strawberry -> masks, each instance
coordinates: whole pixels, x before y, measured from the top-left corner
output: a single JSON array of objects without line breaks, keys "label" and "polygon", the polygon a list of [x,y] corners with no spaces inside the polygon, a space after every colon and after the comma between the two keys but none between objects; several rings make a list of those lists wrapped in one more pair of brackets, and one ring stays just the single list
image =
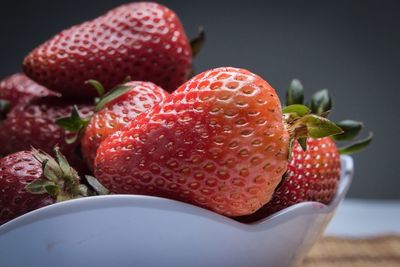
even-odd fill
[{"label": "strawberry", "polygon": [[74,170],[69,166],[64,157],[60,153],[56,148],[57,161],[47,154],[34,149],[30,151],[23,151],[12,154],[0,159],[0,225],[30,211],[61,201],[77,197],[86,196],[88,193],[87,188],[79,183],[79,178]]},{"label": "strawberry", "polygon": [[[167,197],[201,206],[228,216],[251,214],[269,201],[283,174],[286,170],[289,144],[289,134],[283,122],[280,102],[274,89],[260,77],[246,70],[228,67],[210,70],[199,74],[183,85],[165,100],[164,104],[153,107],[150,111],[140,115],[122,130],[115,133],[103,141],[98,149],[95,164],[95,174],[101,183],[113,193],[126,194],[143,194]],[[318,119],[310,115],[291,120],[291,135],[296,136],[301,128],[302,134],[308,134],[308,130],[315,131],[309,125],[315,125],[314,120],[324,125],[330,124],[324,119]],[[334,126],[334,131],[341,130]]]},{"label": "strawberry", "polygon": [[[253,215],[238,218],[240,221],[247,222],[255,221],[266,217],[288,207],[301,202],[312,201],[328,204],[332,201],[337,189],[340,177],[340,154],[347,154],[356,152],[362,149],[371,142],[372,136],[366,139],[344,148],[339,149],[333,140],[351,140],[355,138],[362,128],[362,123],[353,121],[348,120],[337,123],[344,131],[344,133],[332,137],[327,137],[316,139],[311,138],[303,139],[303,145],[296,141],[293,145],[288,169],[281,183],[278,187],[271,200]],[[326,89],[315,93],[310,104],[311,110],[315,113],[327,115],[332,108],[332,100]],[[304,95],[302,84],[297,80],[293,80],[287,95],[287,105],[303,104]]]},{"label": "strawberry", "polygon": [[52,96],[56,96],[57,94],[40,85],[33,81],[23,74],[17,73],[8,77],[7,77],[0,82],[0,112],[3,113],[8,110],[21,103],[25,103],[34,98]]},{"label": "strawberry", "polygon": [[72,27],[61,32],[35,49],[24,59],[23,66],[24,71],[29,77],[51,89],[59,92],[68,97],[90,98],[94,96],[93,90],[85,84],[85,80],[94,79],[100,81],[108,90],[120,83],[128,76],[135,80],[150,81],[170,91],[174,90],[187,79],[191,70],[192,56],[191,48],[181,23],[176,14],[166,7],[155,3],[141,2],[122,5],[95,19]]},{"label": "strawberry", "polygon": [[[11,110],[7,115],[6,119],[0,123],[0,154],[6,155],[23,150],[29,150],[32,146],[51,154],[54,146],[58,145],[62,153],[65,154],[73,167],[80,171],[86,171],[86,167],[84,163],[76,153],[79,144],[78,142],[70,143],[66,143],[65,138],[75,135],[64,130],[56,124],[56,119],[63,117],[70,113],[73,107],[72,104],[62,99],[54,97],[37,99],[25,105],[20,105]],[[85,117],[90,116],[92,112],[92,107],[86,103],[78,105],[81,114]]]},{"label": "strawberry", "polygon": [[[72,115],[68,118],[62,118],[57,121],[58,124],[68,130],[78,132],[83,131],[83,135],[81,139],[81,148],[83,156],[87,163],[90,169],[93,169],[94,160],[96,155],[97,149],[102,141],[115,132],[122,129],[125,125],[136,117],[141,113],[149,109],[155,105],[162,102],[167,97],[168,93],[161,88],[150,82],[142,82],[138,81],[128,82],[116,88],[107,95],[103,96],[104,89],[101,84],[95,81],[89,81],[100,91],[101,99],[96,106],[95,112],[88,123],[84,121],[78,122],[73,121],[77,118]],[[78,128],[70,127],[72,121],[72,125],[78,125]]]},{"label": "strawberry", "polygon": [[340,155],[335,143],[329,136],[321,139],[315,139],[309,138],[307,141],[307,151],[303,150],[297,141],[292,148],[291,160],[289,164],[288,170],[281,184],[274,194],[272,199],[255,214],[251,215],[251,220],[255,220],[263,218],[283,209],[298,203],[309,201],[314,201],[326,204],[329,204],[336,192],[340,175]]}]

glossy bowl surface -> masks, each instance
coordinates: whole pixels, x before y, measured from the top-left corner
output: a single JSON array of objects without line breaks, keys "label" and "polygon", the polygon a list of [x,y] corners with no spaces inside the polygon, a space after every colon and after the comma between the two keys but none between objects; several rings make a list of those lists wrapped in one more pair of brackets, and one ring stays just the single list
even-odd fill
[{"label": "glossy bowl surface", "polygon": [[351,183],[353,172],[353,162],[351,157],[342,155],[342,168],[341,179],[337,194],[330,205],[313,202],[300,203],[254,223],[244,224],[204,209],[180,202],[157,197],[126,195],[99,196],[68,201],[45,207],[26,214],[0,226],[0,267],[29,266],[49,266],[68,267],[72,266],[93,267],[111,266],[115,267],[130,266],[150,267],[161,266],[185,267],[192,266],[219,267],[223,266],[236,267],[281,267],[289,267],[298,265],[324,230],[339,204],[343,199]]}]

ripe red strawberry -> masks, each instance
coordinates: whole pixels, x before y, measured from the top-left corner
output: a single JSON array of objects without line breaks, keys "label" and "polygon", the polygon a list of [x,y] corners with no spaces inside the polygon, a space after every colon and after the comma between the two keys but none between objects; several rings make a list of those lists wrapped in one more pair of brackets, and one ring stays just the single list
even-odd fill
[{"label": "ripe red strawberry", "polygon": [[123,94],[118,96],[110,101],[105,103],[102,100],[96,108],[101,109],[93,115],[85,129],[81,141],[82,153],[90,169],[93,169],[94,162],[96,155],[97,149],[102,141],[106,139],[110,135],[115,132],[122,129],[129,122],[143,112],[149,109],[155,105],[164,101],[168,94],[166,91],[152,83],[148,82],[143,82],[136,81],[126,83],[121,86],[126,87]]},{"label": "ripe red strawberry", "polygon": [[274,194],[272,199],[258,211],[251,216],[251,220],[255,220],[263,218],[283,209],[298,203],[309,201],[314,201],[326,204],[329,204],[336,192],[340,176],[340,155],[335,143],[330,136],[319,139],[308,138],[307,143],[307,150],[304,152],[300,145],[296,142],[293,147],[291,154],[291,158],[287,172],[280,185]]},{"label": "ripe red strawberry", "polygon": [[113,193],[132,194],[147,194],[168,197],[199,205],[230,216],[252,213],[268,201],[286,169],[289,137],[283,125],[280,102],[274,90],[266,81],[246,70],[231,68],[218,68],[198,75],[183,85],[161,106],[155,106],[149,113],[141,115],[122,131],[111,136],[100,145],[96,160],[95,174],[99,181]]},{"label": "ripe red strawberry", "polygon": [[273,88],[260,77],[246,70],[233,68],[219,68],[199,74],[183,85],[168,98],[163,105],[157,105],[147,113],[139,116],[122,130],[110,136],[100,144],[95,162],[95,175],[112,193],[131,194],[146,194],[167,197],[198,205],[229,216],[242,215],[252,213],[268,202],[287,167],[287,156],[289,141],[289,135],[283,124],[280,102]]},{"label": "ripe red strawberry", "polygon": [[340,155],[335,143],[330,136],[319,139],[308,138],[307,143],[307,149],[305,152],[297,142],[293,147],[291,158],[287,174],[280,188],[276,191],[272,200],[265,206],[265,210],[270,211],[267,213],[273,213],[294,204],[306,201],[317,201],[325,204],[329,204],[336,192],[340,175]]},{"label": "ripe red strawberry", "polygon": [[33,195],[25,190],[26,185],[37,179],[41,178],[43,174],[41,163],[28,151],[23,151],[8,156],[0,160],[0,225],[18,216],[38,208],[54,203],[55,201],[53,197],[47,194]]},{"label": "ripe red strawberry", "polygon": [[[58,145],[63,153],[68,159],[73,167],[80,171],[86,171],[86,166],[77,153],[79,142],[68,144],[65,139],[75,134],[67,132],[56,124],[56,119],[63,117],[71,113],[72,107],[71,103],[59,98],[41,98],[24,105],[20,105],[11,110],[4,121],[0,122],[0,154],[6,155],[23,150],[29,150],[32,146],[51,154],[54,146]],[[92,106],[85,104],[80,104],[78,107],[83,117],[89,117],[92,113]]]},{"label": "ripe red strawberry", "polygon": [[[73,198],[87,195],[87,190],[85,186],[79,184],[79,178],[74,170],[70,168],[61,154],[57,150],[57,158],[58,162],[47,154],[36,150],[19,152],[10,155],[0,160],[0,225],[28,212],[56,202]],[[59,164],[61,160],[64,164]]]},{"label": "ripe red strawberry", "polygon": [[[23,74],[19,73],[7,77],[0,82],[0,100],[5,110],[5,105],[7,105],[7,109],[10,109],[18,104],[22,103],[26,103],[30,100],[34,98],[50,96],[56,96],[57,94],[38,84]],[[0,106],[0,112],[4,111]]]},{"label": "ripe red strawberry", "polygon": [[108,90],[120,83],[129,75],[133,80],[150,81],[170,91],[174,90],[187,79],[191,70],[192,54],[189,42],[179,19],[173,11],[159,4],[146,2],[141,2],[122,5],[95,19],[72,27],[59,33],[54,37],[38,47],[25,58],[23,65],[24,71],[29,77],[53,90],[57,91],[68,97],[94,97],[93,89],[84,84],[86,80],[93,79],[100,81]]}]

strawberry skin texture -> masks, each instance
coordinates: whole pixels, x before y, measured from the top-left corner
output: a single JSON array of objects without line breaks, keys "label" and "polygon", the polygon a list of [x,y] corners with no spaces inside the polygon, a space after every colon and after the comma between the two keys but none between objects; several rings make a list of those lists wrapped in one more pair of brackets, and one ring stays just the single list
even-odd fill
[{"label": "strawberry skin texture", "polygon": [[335,195],[340,177],[340,154],[334,141],[329,137],[317,139],[307,138],[307,150],[303,151],[300,145],[296,141],[293,147],[287,173],[281,184],[276,191],[271,201],[254,214],[249,216],[245,221],[254,221],[265,217],[298,203],[309,201],[319,202],[325,204],[329,204]]},{"label": "strawberry skin texture", "polygon": [[258,76],[246,70],[227,67],[214,69],[201,73],[183,85],[166,100],[163,105],[157,105],[148,112],[139,116],[121,131],[115,133],[102,142],[99,148],[95,162],[95,175],[112,193],[153,195],[175,199],[200,206],[228,216],[238,216],[252,213],[268,202],[287,167],[287,156],[289,136],[282,123],[282,116],[280,103],[274,89],[265,81]]},{"label": "strawberry skin texture", "polygon": [[56,96],[57,94],[38,84],[29,78],[25,75],[21,73],[17,73],[3,79],[0,83],[0,99],[9,101],[12,108],[18,104],[30,102],[31,99],[50,96]]},{"label": "strawberry skin texture", "polygon": [[61,32],[32,51],[25,59],[23,63],[24,72],[30,77],[39,83],[68,97],[91,98],[96,94],[91,86],[85,85],[85,81],[92,79],[100,81],[108,90],[121,83],[129,75],[132,80],[151,81],[169,91],[173,91],[181,84],[186,81],[191,70],[192,54],[189,42],[179,19],[173,11],[159,4],[141,2],[122,5],[95,19],[75,26]]},{"label": "strawberry skin texture", "polygon": [[[20,105],[11,110],[11,112],[7,114],[7,118],[0,124],[0,154],[7,155],[18,151],[31,149],[33,147],[40,149],[48,153],[52,153],[54,146],[58,145],[61,151],[67,158],[73,167],[80,171],[86,171],[86,165],[76,153],[78,148],[79,143],[67,144],[65,138],[72,135],[64,130],[55,123],[56,119],[67,116],[71,113],[72,103],[59,98],[47,98],[43,99],[38,99],[26,105]],[[88,117],[92,115],[92,106],[85,104],[80,104],[78,107],[82,117]]]},{"label": "strawberry skin texture", "polygon": [[150,82],[145,82],[136,81],[132,82],[129,82],[123,85],[131,87],[127,92],[108,103],[106,105],[102,110],[94,114],[86,128],[81,141],[82,147],[82,153],[90,169],[93,169],[93,166],[96,155],[97,149],[102,141],[104,141],[108,136],[122,128],[141,113],[164,101],[169,94],[161,88]]},{"label": "strawberry skin texture", "polygon": [[55,199],[47,194],[31,194],[25,190],[25,186],[36,179],[43,178],[42,164],[34,157],[30,151],[21,151],[3,158],[0,161],[0,225],[28,212],[54,203]]},{"label": "strawberry skin texture", "polygon": [[321,139],[315,139],[309,138],[307,141],[307,151],[303,151],[298,143],[295,144],[292,151],[291,160],[289,164],[287,176],[284,180],[282,186],[280,186],[268,206],[272,213],[294,204],[306,201],[317,201],[325,204],[329,204],[336,192],[340,176],[340,155],[335,143],[329,136]]}]

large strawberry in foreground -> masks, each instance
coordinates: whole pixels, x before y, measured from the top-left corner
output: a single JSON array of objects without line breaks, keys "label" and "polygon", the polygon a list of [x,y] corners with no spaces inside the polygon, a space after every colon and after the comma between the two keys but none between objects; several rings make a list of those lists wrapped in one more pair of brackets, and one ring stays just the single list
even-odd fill
[{"label": "large strawberry in foreground", "polygon": [[56,148],[57,161],[49,155],[34,149],[30,151],[21,151],[0,159],[0,225],[28,212],[53,203],[78,197],[86,196],[88,193],[86,186],[80,184],[78,175],[68,164],[63,156],[62,156]]},{"label": "large strawberry in foreground", "polygon": [[[229,216],[250,214],[269,201],[283,174],[286,170],[289,144],[289,134],[283,122],[280,102],[275,91],[265,80],[246,70],[228,67],[215,69],[201,73],[183,85],[168,98],[163,105],[157,105],[147,113],[139,116],[121,131],[115,133],[102,142],[98,150],[95,165],[95,174],[99,181],[113,193],[132,194],[146,194],[167,197],[198,205]],[[309,129],[301,121],[311,124],[314,119],[323,124],[327,121],[308,116],[303,119],[293,119],[288,127],[296,133],[296,129]]]},{"label": "large strawberry in foreground", "polygon": [[24,60],[23,67],[26,74],[39,83],[68,97],[94,97],[94,92],[90,86],[84,84],[86,80],[93,79],[100,81],[108,91],[121,82],[129,75],[133,80],[150,81],[169,91],[173,91],[187,79],[191,71],[192,53],[190,45],[180,21],[176,14],[166,7],[156,3],[143,2],[122,5],[95,19],[72,27],[61,32],[32,51]]}]

